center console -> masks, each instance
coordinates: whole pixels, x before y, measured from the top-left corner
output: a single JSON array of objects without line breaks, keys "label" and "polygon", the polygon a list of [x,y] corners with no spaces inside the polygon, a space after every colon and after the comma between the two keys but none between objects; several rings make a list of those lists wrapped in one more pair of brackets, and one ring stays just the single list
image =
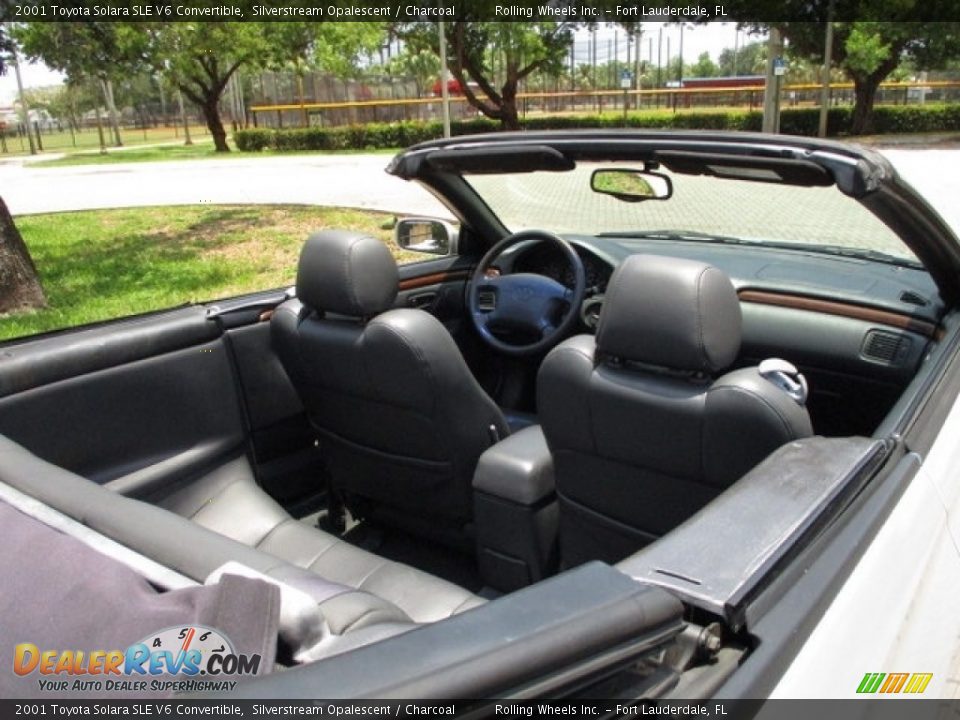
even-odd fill
[{"label": "center console", "polygon": [[556,571],[557,561],[556,541],[558,516],[552,458],[539,425],[532,425],[513,434],[489,448],[480,458],[473,478],[474,500],[474,514],[477,542],[478,565],[484,582],[495,589],[508,592],[538,581]]}]

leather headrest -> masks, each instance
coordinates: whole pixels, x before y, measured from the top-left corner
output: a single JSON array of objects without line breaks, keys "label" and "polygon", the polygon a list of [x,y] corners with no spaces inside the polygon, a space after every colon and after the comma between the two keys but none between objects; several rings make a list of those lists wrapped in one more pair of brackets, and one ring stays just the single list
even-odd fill
[{"label": "leather headrest", "polygon": [[603,355],[680,371],[718,372],[729,366],[739,353],[742,330],[742,317],[738,297],[731,281],[725,273],[709,265],[691,260],[649,255],[634,255],[627,258],[612,274],[602,310],[596,339],[598,351]]},{"label": "leather headrest", "polygon": [[356,317],[370,317],[391,308],[398,292],[398,274],[396,262],[383,242],[370,237],[351,232],[336,230],[327,230],[316,233],[308,238],[301,251],[296,282],[297,295],[303,305],[315,311],[328,312]]}]

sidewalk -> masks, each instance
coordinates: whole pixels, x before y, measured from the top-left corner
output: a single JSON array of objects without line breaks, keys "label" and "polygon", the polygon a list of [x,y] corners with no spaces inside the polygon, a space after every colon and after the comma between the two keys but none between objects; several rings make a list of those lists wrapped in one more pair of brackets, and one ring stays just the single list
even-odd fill
[{"label": "sidewalk", "polygon": [[917,149],[960,146],[960,132],[947,133],[939,132],[937,133],[902,134],[872,135],[839,139],[873,147],[884,147]]}]

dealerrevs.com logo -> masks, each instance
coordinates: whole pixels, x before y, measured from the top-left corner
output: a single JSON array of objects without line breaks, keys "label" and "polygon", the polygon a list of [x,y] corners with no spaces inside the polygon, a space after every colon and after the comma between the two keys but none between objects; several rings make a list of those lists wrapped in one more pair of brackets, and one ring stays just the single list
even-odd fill
[{"label": "dealerrevs.com logo", "polygon": [[872,673],[868,672],[864,676],[856,690],[857,694],[920,694],[924,692],[933,676],[933,673]]},{"label": "dealerrevs.com logo", "polygon": [[18,676],[38,675],[39,690],[51,692],[78,691],[130,692],[157,691],[170,693],[233,689],[237,681],[227,680],[227,676],[254,675],[259,671],[262,660],[260,655],[237,654],[228,638],[215,629],[203,626],[170,627],[131,645],[124,650],[71,650],[41,649],[29,641],[15,645],[13,669]]}]

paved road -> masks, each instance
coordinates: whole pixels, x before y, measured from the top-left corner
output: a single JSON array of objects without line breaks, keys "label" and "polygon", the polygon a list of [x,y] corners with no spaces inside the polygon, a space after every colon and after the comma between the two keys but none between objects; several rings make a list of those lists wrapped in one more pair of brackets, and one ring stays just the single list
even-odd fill
[{"label": "paved road", "polygon": [[[282,203],[336,205],[406,213],[449,216],[449,212],[432,196],[416,184],[398,180],[382,171],[391,158],[385,154],[359,155],[234,158],[218,160],[42,168],[9,161],[0,164],[0,193],[14,215],[93,208],[170,204],[231,203]],[[883,150],[907,180],[916,186],[960,234],[960,169],[960,150],[955,147],[926,149],[902,148]]]},{"label": "paved road", "polygon": [[153,205],[249,203],[273,204],[279,203],[345,206],[398,212],[450,216],[449,212],[431,195],[418,185],[400,180],[383,172],[391,157],[385,154],[357,155],[271,157],[59,167],[33,167],[10,161],[0,164],[0,194],[14,215],[99,208]]}]

